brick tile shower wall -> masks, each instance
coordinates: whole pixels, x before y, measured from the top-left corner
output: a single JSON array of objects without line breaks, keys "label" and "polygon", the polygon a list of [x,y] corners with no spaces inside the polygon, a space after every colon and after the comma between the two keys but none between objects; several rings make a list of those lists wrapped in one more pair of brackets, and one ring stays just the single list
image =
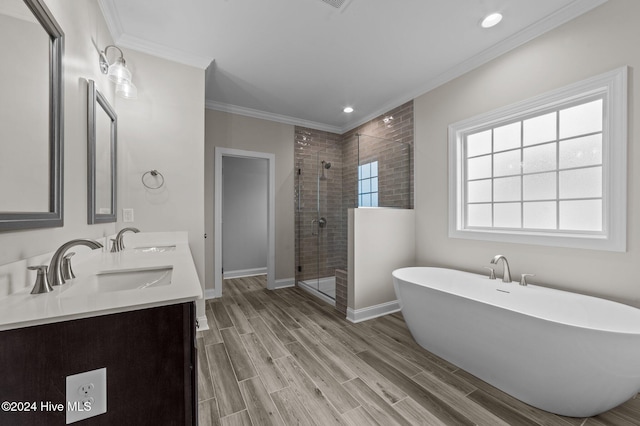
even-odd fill
[{"label": "brick tile shower wall", "polygon": [[[300,127],[295,128],[295,156],[296,168],[302,171],[296,177],[296,265],[302,267],[295,279],[300,280],[335,275],[335,269],[347,269],[347,209],[357,207],[358,134],[363,134],[360,138],[360,164],[377,160],[379,164],[379,206],[384,207],[413,208],[413,101],[410,101],[342,135]],[[327,225],[320,233],[320,239],[312,235],[311,220],[316,219],[318,180],[321,160],[332,162],[331,168],[325,171],[326,181],[320,181],[320,215],[327,218]],[[316,260],[319,260],[319,271],[316,271]]]},{"label": "brick tile shower wall", "polygon": [[[355,134],[360,134],[360,164],[375,161],[379,161],[379,206],[386,207],[413,208],[413,101],[410,101],[343,135],[343,155],[345,159],[343,167],[350,172],[343,174],[343,203],[349,207],[357,207],[358,138]],[[347,192],[346,188],[354,188]],[[344,216],[346,221],[346,211]]]},{"label": "brick tile shower wall", "polygon": [[[342,160],[341,137],[337,134],[300,127],[295,127],[295,153],[296,169],[300,171],[296,176],[296,264],[302,270],[297,272],[297,281],[313,278],[334,276],[336,268],[346,268],[346,229],[342,220]],[[325,227],[320,229],[311,222],[317,218],[318,207],[321,215],[327,222]],[[322,172],[321,160],[331,163],[331,168],[324,170],[326,180],[317,181]],[[318,232],[319,236],[315,236],[312,232]],[[320,191],[319,202],[317,195]]]}]

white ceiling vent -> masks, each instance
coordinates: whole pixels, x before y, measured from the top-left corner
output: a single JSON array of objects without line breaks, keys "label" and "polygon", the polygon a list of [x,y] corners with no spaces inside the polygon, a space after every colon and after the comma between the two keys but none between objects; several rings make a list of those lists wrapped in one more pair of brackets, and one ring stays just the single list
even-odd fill
[{"label": "white ceiling vent", "polygon": [[337,9],[340,9],[346,6],[351,0],[321,0],[325,3]]}]

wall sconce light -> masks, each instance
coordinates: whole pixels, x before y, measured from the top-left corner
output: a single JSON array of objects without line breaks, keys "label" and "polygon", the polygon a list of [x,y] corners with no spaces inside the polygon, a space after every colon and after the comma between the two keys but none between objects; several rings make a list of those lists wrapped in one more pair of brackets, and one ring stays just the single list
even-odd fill
[{"label": "wall sconce light", "polygon": [[[116,94],[127,99],[135,99],[137,96],[137,88],[132,82],[132,76],[130,70],[127,68],[123,53],[121,49],[114,45],[110,45],[100,52],[99,61],[100,68],[102,73],[107,75],[109,80],[116,84]],[[108,48],[113,48],[118,50],[120,54],[113,63],[109,63],[107,56]]]}]

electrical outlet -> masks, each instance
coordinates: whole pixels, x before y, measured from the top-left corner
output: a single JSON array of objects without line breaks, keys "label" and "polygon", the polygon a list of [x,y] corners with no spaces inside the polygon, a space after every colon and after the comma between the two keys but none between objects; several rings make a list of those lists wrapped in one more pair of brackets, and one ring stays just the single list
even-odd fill
[{"label": "electrical outlet", "polygon": [[123,213],[123,222],[134,222],[134,209],[130,208],[124,208],[122,209]]},{"label": "electrical outlet", "polygon": [[69,376],[66,377],[66,425],[74,422],[106,413],[107,407],[106,368],[103,368]]},{"label": "electrical outlet", "polygon": [[95,389],[95,385],[92,383],[87,383],[82,385],[81,385],[78,390],[79,395],[84,397],[88,397],[93,393],[91,392]]}]

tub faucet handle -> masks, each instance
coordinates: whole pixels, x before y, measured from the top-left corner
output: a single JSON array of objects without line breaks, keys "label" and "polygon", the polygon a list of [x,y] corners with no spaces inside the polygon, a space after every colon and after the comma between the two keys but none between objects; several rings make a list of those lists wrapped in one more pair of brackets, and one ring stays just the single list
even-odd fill
[{"label": "tub faucet handle", "polygon": [[494,268],[485,266],[484,268],[489,270],[489,279],[494,280],[496,279],[495,272]]},{"label": "tub faucet handle", "polygon": [[536,275],[534,274],[521,274],[521,278],[520,283],[521,286],[526,286],[528,285],[527,281],[527,277],[532,277]]}]

